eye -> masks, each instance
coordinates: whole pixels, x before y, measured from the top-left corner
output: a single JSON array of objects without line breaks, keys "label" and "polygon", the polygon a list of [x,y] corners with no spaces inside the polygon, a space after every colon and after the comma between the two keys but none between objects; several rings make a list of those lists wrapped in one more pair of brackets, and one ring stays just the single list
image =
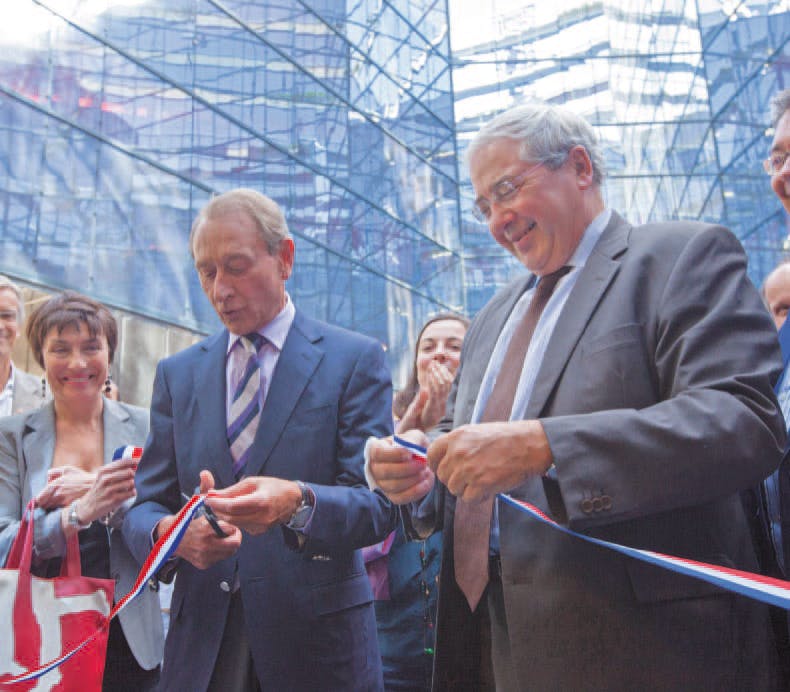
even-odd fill
[{"label": "eye", "polygon": [[772,154],[770,158],[771,166],[774,172],[777,173],[783,168],[788,157],[788,152],[777,152]]},{"label": "eye", "polygon": [[495,198],[499,201],[507,200],[515,194],[518,188],[511,180],[504,180],[495,185],[493,193]]},{"label": "eye", "polygon": [[484,221],[489,219],[491,215],[491,211],[490,206],[486,203],[478,203],[473,207],[473,211],[476,218],[481,221]]}]

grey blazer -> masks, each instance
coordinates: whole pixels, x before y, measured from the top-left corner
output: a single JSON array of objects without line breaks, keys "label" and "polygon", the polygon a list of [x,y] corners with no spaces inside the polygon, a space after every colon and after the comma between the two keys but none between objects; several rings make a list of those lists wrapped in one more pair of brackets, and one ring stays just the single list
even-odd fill
[{"label": "grey blazer", "polygon": [[[758,566],[739,491],[758,483],[780,463],[785,429],[771,387],[782,366],[774,327],[746,273],[746,257],[738,240],[723,227],[693,223],[667,223],[633,227],[615,213],[579,276],[547,346],[525,417],[541,419],[557,466],[550,479],[533,478],[511,491],[572,528],[610,541],[752,571]],[[512,657],[521,689],[625,690],[630,689],[721,690],[774,689],[775,660],[765,607],[690,578],[676,575],[563,534],[499,503],[501,573]],[[439,492],[446,530],[437,629],[435,689],[468,689],[474,622],[453,578],[453,496]],[[448,406],[455,428],[469,422],[490,354],[510,311],[531,280],[527,275],[495,296],[477,317],[466,335],[460,367]]]},{"label": "grey blazer", "polygon": [[[28,502],[45,487],[55,447],[55,429],[54,406],[50,403],[29,413],[0,418],[0,564],[4,564],[18,529],[22,513]],[[163,629],[158,594],[151,588],[147,588],[118,615],[129,645],[140,666],[149,670],[160,664],[163,654]],[[110,461],[114,450],[123,445],[143,446],[148,432],[148,411],[126,404],[104,399],[104,463]],[[140,567],[129,551],[119,529],[127,507],[123,507],[113,517],[111,524],[110,566],[112,578],[116,581],[115,594],[116,602],[131,589]],[[65,554],[65,541],[60,522],[60,512],[37,509],[35,513],[34,558],[47,559]]]},{"label": "grey blazer", "polygon": [[35,409],[39,407],[51,398],[49,388],[44,384],[42,384],[42,379],[16,368],[14,370],[14,388],[12,402],[12,415],[26,412]]}]

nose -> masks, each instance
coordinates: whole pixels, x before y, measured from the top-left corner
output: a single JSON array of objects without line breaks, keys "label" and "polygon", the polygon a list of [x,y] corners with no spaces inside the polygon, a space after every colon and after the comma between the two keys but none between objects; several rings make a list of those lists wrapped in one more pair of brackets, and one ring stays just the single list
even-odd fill
[{"label": "nose", "polygon": [[505,237],[507,232],[511,225],[515,215],[511,208],[505,203],[491,203],[491,212],[488,221],[490,230],[496,238]]},{"label": "nose", "polygon": [[222,272],[218,272],[214,279],[212,287],[212,293],[215,301],[221,302],[227,299],[231,295],[232,291],[231,287],[229,283]]}]

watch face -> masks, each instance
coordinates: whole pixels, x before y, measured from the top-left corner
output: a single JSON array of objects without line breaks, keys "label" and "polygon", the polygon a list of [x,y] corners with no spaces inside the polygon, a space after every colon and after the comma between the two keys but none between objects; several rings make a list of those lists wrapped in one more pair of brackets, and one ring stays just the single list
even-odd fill
[{"label": "watch face", "polygon": [[298,508],[291,519],[290,523],[293,528],[303,528],[309,519],[311,515],[313,508],[312,506],[304,504]]}]

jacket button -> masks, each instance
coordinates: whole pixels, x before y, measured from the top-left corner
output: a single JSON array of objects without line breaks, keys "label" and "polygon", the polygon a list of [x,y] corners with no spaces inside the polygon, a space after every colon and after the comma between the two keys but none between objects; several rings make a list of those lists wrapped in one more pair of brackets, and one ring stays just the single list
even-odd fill
[{"label": "jacket button", "polygon": [[593,511],[593,504],[591,499],[587,498],[581,501],[581,508],[584,513],[588,514]]},{"label": "jacket button", "polygon": [[219,583],[219,587],[223,592],[227,593],[230,592],[230,586],[228,582],[224,580],[223,580]]}]

